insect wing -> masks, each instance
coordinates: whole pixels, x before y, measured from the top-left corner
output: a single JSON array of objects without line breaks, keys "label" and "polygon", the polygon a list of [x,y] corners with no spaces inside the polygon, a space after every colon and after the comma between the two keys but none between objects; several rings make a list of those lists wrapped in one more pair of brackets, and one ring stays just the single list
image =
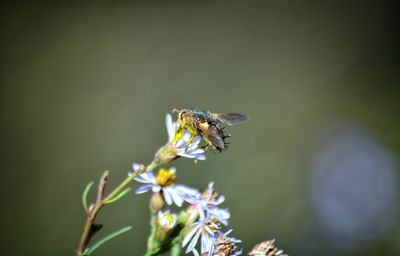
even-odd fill
[{"label": "insect wing", "polygon": [[236,113],[213,113],[214,118],[218,119],[219,120],[224,124],[229,125],[239,124],[244,122],[248,120],[248,117],[242,114]]},{"label": "insect wing", "polygon": [[206,138],[213,146],[219,150],[221,150],[225,148],[225,146],[223,138],[221,136],[220,130],[217,128],[213,126],[205,125],[200,125],[200,127],[202,131],[203,134]]}]

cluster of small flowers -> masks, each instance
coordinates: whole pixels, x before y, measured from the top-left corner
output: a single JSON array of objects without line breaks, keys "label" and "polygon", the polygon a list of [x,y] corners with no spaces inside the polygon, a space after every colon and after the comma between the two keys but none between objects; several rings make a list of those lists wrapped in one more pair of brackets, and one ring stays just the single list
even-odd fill
[{"label": "cluster of small flowers", "polygon": [[[167,205],[174,204],[181,207],[184,201],[190,204],[187,210],[188,214],[196,221],[189,224],[184,231],[187,231],[182,243],[182,247],[187,247],[185,253],[191,252],[195,255],[199,255],[196,246],[199,240],[201,241],[201,254],[224,256],[232,256],[241,254],[241,250],[238,250],[236,244],[241,242],[240,240],[227,236],[232,230],[224,233],[221,231],[223,225],[227,226],[230,215],[228,209],[222,209],[218,207],[225,199],[223,195],[219,196],[214,189],[213,183],[210,183],[206,191],[202,193],[195,189],[183,185],[175,184],[175,167],[168,170],[161,169],[155,177],[152,173],[145,173],[135,179],[143,183],[152,183],[139,187],[135,192],[139,194],[152,190],[154,194],[161,193],[162,197]],[[169,213],[169,210],[161,211],[161,207],[157,207],[158,213],[157,223],[162,228],[172,230],[177,222],[177,215]]]},{"label": "cluster of small flowers", "polygon": [[[158,198],[155,203],[151,203],[152,212],[157,213],[157,224],[161,229],[172,230],[177,224],[177,215],[169,212],[169,210],[163,211],[165,204],[170,205],[174,204],[181,207],[186,201],[189,205],[185,212],[191,217],[184,223],[185,227],[182,231],[184,235],[181,244],[182,248],[186,248],[185,252],[196,255],[221,256],[233,256],[240,255],[243,251],[238,249],[236,244],[242,241],[228,235],[232,232],[232,228],[226,232],[222,231],[223,226],[227,226],[230,215],[229,210],[220,208],[220,204],[224,202],[225,198],[223,195],[219,195],[214,188],[213,182],[210,182],[207,189],[202,193],[196,189],[191,188],[180,184],[175,184],[176,176],[176,168],[170,168],[168,169],[159,169],[157,176],[150,172],[146,172],[135,178],[136,181],[147,184],[138,188],[135,192],[139,194],[151,191],[153,192],[153,198]],[[166,123],[168,134],[168,143],[157,153],[156,157],[163,163],[168,162],[178,157],[184,157],[199,160],[206,160],[204,149],[200,148],[201,137],[199,135],[182,128],[177,122],[173,122],[171,115],[167,114],[166,119]],[[133,171],[138,170],[143,166],[133,163]],[[200,240],[200,255],[196,246]]]}]

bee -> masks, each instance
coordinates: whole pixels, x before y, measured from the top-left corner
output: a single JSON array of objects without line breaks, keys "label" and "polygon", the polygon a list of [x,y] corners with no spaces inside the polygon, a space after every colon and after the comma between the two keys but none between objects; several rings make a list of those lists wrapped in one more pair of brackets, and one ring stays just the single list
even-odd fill
[{"label": "bee", "polygon": [[228,134],[224,134],[224,128],[228,126],[242,123],[248,120],[247,116],[237,113],[214,113],[196,108],[186,108],[182,109],[173,109],[172,112],[178,114],[178,121],[182,127],[188,130],[192,133],[199,134],[210,149],[217,152],[221,152],[223,150],[227,147],[227,142],[224,140],[232,135]]}]

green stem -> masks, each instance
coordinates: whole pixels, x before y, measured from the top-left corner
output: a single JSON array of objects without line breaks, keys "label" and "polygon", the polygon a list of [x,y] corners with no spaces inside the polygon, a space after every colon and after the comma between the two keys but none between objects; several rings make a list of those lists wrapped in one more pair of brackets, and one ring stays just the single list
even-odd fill
[{"label": "green stem", "polygon": [[151,230],[150,234],[148,238],[147,247],[147,251],[145,255],[147,256],[154,255],[158,255],[158,254],[160,247],[158,243],[156,238],[157,228],[157,214],[153,212],[151,214],[151,218],[150,222]]},{"label": "green stem", "polygon": [[175,243],[171,249],[171,251],[170,255],[173,256],[179,256],[181,251],[181,244],[179,243]]},{"label": "green stem", "polygon": [[[103,202],[111,199],[118,194],[123,190],[139,175],[146,172],[153,170],[157,165],[153,162],[148,166],[144,168],[138,170],[133,173],[124,180],[110,193],[106,197],[102,198],[102,193],[99,193],[97,199],[96,204],[89,207],[88,211],[87,218],[82,236],[80,242],[76,255],[79,256],[83,256],[86,249],[89,243],[91,238],[95,232],[96,225],[94,223],[97,215],[104,205]],[[105,184],[104,180],[101,180],[99,188],[99,192],[103,192],[105,188]]]}]

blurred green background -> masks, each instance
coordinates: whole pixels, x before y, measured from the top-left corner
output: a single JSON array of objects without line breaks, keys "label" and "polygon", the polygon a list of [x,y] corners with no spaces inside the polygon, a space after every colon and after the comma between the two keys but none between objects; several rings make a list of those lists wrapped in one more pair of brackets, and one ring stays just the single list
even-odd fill
[{"label": "blurred green background", "polygon": [[[209,152],[207,161],[194,165],[191,160],[182,159],[173,163],[178,169],[178,182],[203,189],[213,179],[219,192],[228,198],[224,204],[232,213],[230,224],[246,252],[257,242],[273,238],[290,255],[400,255],[400,225],[398,221],[398,161],[400,157],[400,93],[398,12],[394,2],[304,1],[187,1],[142,3],[132,2],[97,1],[92,3],[8,4],[1,7],[1,102],[2,168],[1,255],[74,255],[85,220],[80,198],[85,185],[92,180],[96,181],[104,170],[110,170],[112,187],[124,178],[134,162],[148,163],[167,138],[164,122],[165,114],[174,107],[198,107],[217,112],[241,112],[251,117],[248,123],[227,129],[232,135],[230,148],[218,156]],[[143,255],[148,231],[148,195],[132,195],[113,206],[104,208],[98,219],[106,226],[95,239],[126,225],[133,225],[133,230],[99,249],[95,255]]]}]

